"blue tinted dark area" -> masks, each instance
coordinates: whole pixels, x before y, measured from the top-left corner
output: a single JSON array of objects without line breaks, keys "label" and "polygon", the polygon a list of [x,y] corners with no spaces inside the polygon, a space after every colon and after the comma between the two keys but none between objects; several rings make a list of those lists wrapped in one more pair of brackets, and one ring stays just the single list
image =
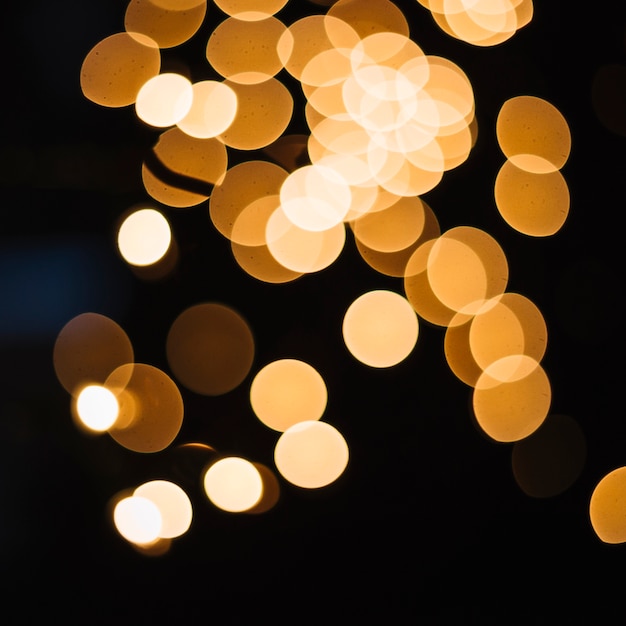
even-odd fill
[{"label": "blue tinted dark area", "polygon": [[12,242],[0,245],[0,340],[4,343],[27,340],[47,340],[56,335],[65,323],[78,314],[88,311],[93,311],[115,318],[121,315],[127,306],[129,291],[129,280],[122,267],[118,266],[108,243],[94,237],[81,236],[80,238],[66,238],[57,242]]}]

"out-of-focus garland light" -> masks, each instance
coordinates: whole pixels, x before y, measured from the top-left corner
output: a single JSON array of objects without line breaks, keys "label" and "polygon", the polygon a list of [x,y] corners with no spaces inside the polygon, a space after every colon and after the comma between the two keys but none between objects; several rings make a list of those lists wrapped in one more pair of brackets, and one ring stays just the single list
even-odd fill
[{"label": "out-of-focus garland light", "polygon": [[[207,204],[212,226],[230,241],[235,262],[256,280],[282,284],[325,269],[339,257],[349,228],[359,253],[369,268],[402,280],[404,293],[379,290],[361,294],[344,313],[342,330],[346,348],[359,362],[370,368],[389,368],[406,359],[417,343],[420,318],[445,330],[445,355],[452,372],[471,389],[476,424],[494,441],[515,443],[514,470],[520,486],[533,496],[554,495],[570,486],[581,470],[585,453],[546,491],[534,494],[524,477],[530,447],[539,459],[542,427],[572,429],[572,423],[557,416],[547,421],[551,400],[550,381],[541,364],[547,342],[547,328],[539,309],[525,296],[507,291],[509,269],[504,251],[489,233],[464,225],[441,232],[436,215],[420,196],[438,186],[447,172],[468,160],[478,133],[470,78],[451,60],[426,54],[411,37],[403,11],[388,0],[313,0],[313,13],[288,24],[278,18],[287,0],[218,0],[210,8],[205,0],[131,0],[125,13],[124,30],[100,41],[85,55],[80,78],[84,97],[104,107],[133,107],[139,120],[160,133],[141,168],[146,195],[171,211]],[[130,451],[157,453],[170,446],[181,429],[184,410],[180,385],[191,392],[215,397],[236,388],[248,377],[254,362],[254,339],[246,320],[228,305],[205,301],[180,312],[166,338],[169,374],[149,364],[134,363],[132,343],[118,323],[94,312],[70,320],[59,334],[54,349],[55,372],[72,399],[77,426],[94,432],[106,432]],[[569,191],[561,172],[572,146],[567,122],[553,105],[537,97],[517,96],[503,103],[497,122],[497,140],[506,159],[494,185],[495,204],[506,224],[528,236],[554,235],[568,218]],[[322,375],[310,364],[287,358],[264,365],[254,376],[249,390],[252,413],[277,435],[274,461],[279,477],[303,489],[321,489],[339,478],[349,462],[349,444],[336,428],[324,420],[328,392]],[[120,535],[147,554],[161,554],[191,526],[192,504],[177,484],[154,480],[115,497],[112,518]],[[504,42],[532,20],[532,0],[419,0],[445,34],[483,48]],[[247,459],[215,455],[200,477],[210,503],[230,513],[263,512],[276,504],[279,486],[274,470]],[[147,203],[126,216],[118,232],[119,253],[132,267],[159,266],[175,242],[165,213]],[[161,73],[161,53],[196,36],[209,11],[223,17],[206,41],[206,62],[219,79],[194,82],[181,74]],[[614,519],[597,511],[622,474],[609,475],[592,501],[592,522]],[[308,135],[285,134],[297,101],[303,101]],[[229,167],[230,150],[264,150],[271,160],[254,157]],[[281,72],[299,81],[302,93],[295,99],[280,80]],[[625,541],[624,528],[597,532],[604,541]],[[119,412],[110,424],[110,406]]]}]

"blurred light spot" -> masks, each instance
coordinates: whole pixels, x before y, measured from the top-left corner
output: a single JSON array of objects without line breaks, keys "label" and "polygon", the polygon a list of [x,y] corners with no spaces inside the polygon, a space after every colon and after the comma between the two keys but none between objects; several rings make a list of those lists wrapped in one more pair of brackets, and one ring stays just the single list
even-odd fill
[{"label": "blurred light spot", "polygon": [[200,139],[213,138],[226,131],[235,119],[238,105],[236,93],[227,85],[222,82],[206,80],[192,84],[193,98],[190,110],[182,119],[177,122],[177,126],[188,135]]},{"label": "blurred light spot", "polygon": [[151,365],[137,363],[120,366],[106,379],[106,386],[117,393],[120,409],[118,420],[108,431],[110,436],[123,447],[135,452],[150,453],[162,451],[174,441],[182,426],[184,411],[183,401],[180,391],[174,382],[166,373]]},{"label": "blurred light spot", "polygon": [[348,24],[363,38],[375,33],[386,32],[391,32],[409,36],[409,26],[405,16],[395,4],[388,0],[338,0],[329,7],[327,15],[333,17],[341,19]]},{"label": "blurred light spot", "polygon": [[[280,188],[289,173],[279,166],[267,161],[253,159],[242,162],[228,169],[222,179],[215,187],[209,201],[209,215],[214,226],[223,236],[229,239],[233,239],[233,230],[239,216],[252,204],[266,197],[279,195]],[[261,230],[263,239],[258,244],[265,243],[265,220]],[[236,243],[252,245],[251,241],[235,239]]]},{"label": "blurred light spot", "polygon": [[[552,394],[549,379],[541,366],[528,357],[521,359],[506,357],[493,364],[482,373],[476,384],[472,399],[474,414],[480,428],[492,439],[499,442],[512,442],[521,440],[533,433],[543,422],[547,416],[550,407]],[[505,373],[509,374],[511,382],[501,382]],[[503,364],[503,370],[498,369]],[[531,370],[526,376],[522,375]]]},{"label": "blurred light spot", "polygon": [[273,15],[286,5],[288,0],[214,0],[215,4],[226,14],[241,20],[255,21],[264,19],[271,15]]},{"label": "blurred light spot", "polygon": [[158,539],[162,524],[161,515],[157,506],[149,499],[137,496],[131,496],[122,499],[115,506],[113,516],[116,529],[128,542],[139,544],[148,544]]},{"label": "blurred light spot", "polygon": [[508,100],[502,105],[496,121],[496,131],[498,142],[503,153],[517,167],[532,173],[543,174],[561,169],[569,157],[571,146],[571,138],[568,124],[563,116],[555,106],[543,99],[532,96],[518,96]]},{"label": "blurred light spot", "polygon": [[240,150],[253,150],[262,148],[277,140],[287,128],[292,116],[294,103],[293,98],[287,88],[278,80],[273,77],[260,83],[248,85],[239,84],[228,80],[224,82],[236,93],[238,104],[238,109],[236,117],[228,129],[219,135],[220,140],[227,146]]},{"label": "blurred light spot", "polygon": [[191,524],[193,515],[191,501],[183,489],[174,483],[164,480],[154,480],[143,484],[135,489],[134,495],[148,499],[156,505],[162,518],[162,523],[159,533],[159,538],[165,539],[178,537],[186,533]]},{"label": "blurred light spot", "polygon": [[591,496],[589,508],[590,520],[594,531],[601,541],[610,544],[620,544],[626,542],[626,467],[620,467],[606,474],[596,485]]},{"label": "blurred light spot", "polygon": [[108,430],[115,422],[119,413],[119,405],[115,394],[110,390],[105,387],[98,385],[88,385],[81,390],[76,399],[76,410],[78,417],[84,425],[92,431],[101,432]]},{"label": "blurred light spot", "polygon": [[175,8],[170,0],[131,0],[127,7],[124,22],[126,31],[133,33],[141,33],[150,37],[156,41],[160,48],[169,48],[180,45],[190,39],[198,30],[204,20],[207,8],[207,0],[196,1],[184,0]]},{"label": "blurred light spot", "polygon": [[274,258],[267,245],[249,246],[231,242],[231,247],[235,261],[246,273],[260,281],[272,284],[279,284],[293,281],[304,275],[303,273],[294,271],[285,267]]},{"label": "blurred light spot", "polygon": [[248,374],[252,365],[255,348],[253,335],[248,324],[241,315],[228,306],[215,303],[204,303],[189,307],[176,318],[169,329],[166,341],[166,352],[169,365],[175,377],[188,389],[199,394],[211,396],[222,395],[236,388]]},{"label": "blurred light spot", "polygon": [[347,466],[349,458],[349,448],[343,436],[336,428],[325,422],[313,421],[305,421],[293,425],[281,434],[275,446],[274,455],[275,464],[280,474],[289,482],[299,487],[310,489],[325,487],[338,479],[344,471]]},{"label": "blurred light spot", "polygon": [[497,175],[494,190],[496,205],[500,214],[507,224],[523,234],[539,237],[551,236],[560,230],[568,217],[570,206],[570,195],[568,186],[561,172],[555,171],[544,173],[532,173],[519,168],[512,161],[506,160]]},{"label": "blurred light spot", "polygon": [[161,63],[161,55],[157,44],[148,37],[141,37],[124,33],[117,33],[102,40],[88,52],[82,64],[80,74],[80,83],[83,94],[91,101],[102,106],[113,107],[124,107],[135,103],[138,92],[147,81],[159,74]]},{"label": "blurred light spot", "polygon": [[358,297],[348,308],[343,319],[342,332],[346,346],[352,355],[361,362],[372,367],[391,367],[401,362],[411,353],[417,341],[419,328],[417,315],[407,300],[399,294],[390,291],[379,290],[368,292]]},{"label": "blurred light spot", "polygon": [[512,452],[512,467],[515,480],[524,493],[532,497],[541,498],[553,497],[566,491],[579,477],[585,464],[587,448],[584,434],[578,423],[572,418],[566,415],[549,415],[539,429],[525,439],[514,444]]},{"label": "blurred light spot", "polygon": [[504,293],[508,280],[508,265],[505,254],[499,244],[486,232],[474,227],[460,226],[444,232],[434,243],[428,255],[427,268],[428,279],[433,292],[442,304],[457,312],[473,315],[479,310],[485,300]]},{"label": "blurred light spot", "polygon": [[253,508],[262,497],[263,489],[263,481],[259,472],[255,465],[246,459],[235,457],[226,457],[217,461],[210,466],[204,475],[203,482],[205,491],[210,501],[220,509],[230,512],[242,512]]},{"label": "blurred light spot", "polygon": [[135,104],[135,109],[138,117],[145,123],[158,128],[172,126],[181,121],[190,111],[193,100],[193,89],[190,81],[182,75],[175,73],[163,73],[147,80],[138,92]]},{"label": "blurred light spot", "polygon": [[71,394],[77,394],[85,385],[96,384],[103,384],[115,369],[133,361],[134,355],[133,347],[127,334],[116,322],[106,316],[95,313],[84,313],[75,317],[65,324],[57,336],[53,351],[53,363],[56,376],[63,387]]},{"label": "blurred light spot", "polygon": [[133,265],[142,266],[154,264],[166,254],[171,242],[171,231],[169,223],[163,214],[156,210],[147,208],[132,212],[122,223],[118,232],[118,247],[124,260]]},{"label": "blurred light spot", "polygon": [[268,17],[262,20],[248,21],[229,17],[216,27],[209,38],[206,49],[206,57],[210,65],[223,77],[240,84],[253,84],[263,82],[276,75],[284,67],[277,51],[277,45],[280,38],[286,30],[286,26],[279,20],[273,17]]},{"label": "blurred light spot", "polygon": [[319,420],[325,411],[328,395],[325,383],[320,374],[310,364],[294,359],[283,359],[266,364],[255,376],[250,387],[250,400],[253,411],[259,420],[268,427],[281,432],[298,422]]}]

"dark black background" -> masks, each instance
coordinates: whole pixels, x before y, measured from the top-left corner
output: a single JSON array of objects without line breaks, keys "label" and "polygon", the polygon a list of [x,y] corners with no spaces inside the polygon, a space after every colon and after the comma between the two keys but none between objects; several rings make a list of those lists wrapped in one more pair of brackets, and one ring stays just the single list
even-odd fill
[{"label": "dark black background", "polygon": [[[543,363],[553,388],[551,413],[569,415],[582,427],[587,443],[587,464],[575,485],[550,500],[528,498],[516,484],[511,468],[511,445],[491,442],[471,423],[471,391],[450,373],[443,357],[443,330],[423,323],[416,351],[403,363],[388,370],[372,370],[351,359],[341,340],[341,318],[350,302],[368,288],[402,289],[401,281],[380,275],[363,262],[349,239],[340,258],[328,269],[283,285],[261,284],[237,267],[227,241],[212,227],[206,205],[180,210],[164,207],[182,251],[177,272],[161,282],[137,278],[115,253],[115,228],[120,215],[135,203],[150,200],[141,187],[140,163],[159,135],[136,120],[132,107],[105,110],[82,97],[78,81],[83,56],[101,39],[123,29],[124,2],[99,0],[6,2],[1,20],[0,125],[0,428],[0,616],[3,623],[149,623],[181,622],[235,624],[261,623],[472,624],[623,624],[624,547],[602,544],[589,524],[588,507],[592,488],[608,471],[625,464],[623,276],[626,140],[600,123],[591,104],[594,75],[605,64],[625,64],[626,8],[620,3],[535,2],[534,20],[503,45],[475,48],[444,35],[417,1],[397,2],[409,19],[412,37],[426,53],[447,56],[464,70],[474,86],[479,136],[468,162],[450,172],[427,197],[444,230],[461,224],[482,227],[499,240],[509,260],[509,290],[523,293],[539,306],[549,327],[548,349]],[[184,427],[172,448],[154,455],[132,454],[107,436],[89,437],[75,428],[70,415],[70,398],[53,375],[52,350],[57,333],[72,316],[89,310],[111,316],[130,334],[137,360],[166,369],[165,338],[170,324],[189,305],[214,300],[234,307],[249,321],[257,343],[252,373],[236,391],[213,399],[183,391],[186,413]],[[330,398],[324,418],[344,432],[352,454],[346,473],[331,487],[310,493],[283,483],[279,504],[267,514],[237,516],[218,511],[202,496],[194,465],[181,466],[177,445],[198,441],[272,466],[274,435],[254,419],[247,397],[251,377],[264,363],[289,356],[313,363],[326,380]],[[572,153],[563,171],[571,191],[571,211],[565,226],[552,238],[531,238],[511,230],[500,218],[493,200],[493,182],[504,159],[495,138],[495,121],[502,102],[522,93],[542,97],[562,111],[572,132]],[[178,480],[191,492],[195,515],[191,530],[160,558],[142,556],[115,533],[106,508],[115,493],[154,478]],[[211,4],[203,27],[190,43],[163,53],[164,69],[183,62],[197,81],[210,75],[203,53],[208,35],[223,15]],[[278,15],[286,22],[324,8],[303,0],[294,0]],[[297,110],[289,132],[306,132]]]}]

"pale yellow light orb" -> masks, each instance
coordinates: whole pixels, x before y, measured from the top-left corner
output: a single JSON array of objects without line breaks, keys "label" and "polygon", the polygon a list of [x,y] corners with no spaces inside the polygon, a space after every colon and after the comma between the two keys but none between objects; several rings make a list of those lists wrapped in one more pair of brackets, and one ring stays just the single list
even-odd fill
[{"label": "pale yellow light orb", "polygon": [[115,422],[119,413],[119,404],[117,398],[114,393],[105,387],[98,385],[87,385],[79,394],[76,401],[76,411],[81,423],[91,430],[99,432],[103,432],[109,429]]},{"label": "pale yellow light orb", "polygon": [[253,381],[250,390],[250,400],[253,411],[260,421],[270,428],[279,431],[284,431],[292,425],[301,421],[312,421],[320,419],[326,408],[328,394],[325,382],[317,370],[307,363],[294,359],[283,359],[269,363],[258,372]]},{"label": "pale yellow light orb", "polygon": [[176,484],[165,480],[154,480],[143,484],[135,489],[134,495],[148,499],[156,505],[161,515],[162,523],[158,538],[165,539],[178,537],[185,534],[191,525],[193,513],[191,502],[188,496],[182,488]]},{"label": "pale yellow light orb", "polygon": [[154,127],[161,128],[172,126],[181,121],[189,112],[193,103],[193,88],[191,82],[183,76],[175,73],[162,73],[147,80],[140,89],[137,95],[135,106],[137,116],[144,122]]},{"label": "pale yellow light orb", "polygon": [[146,266],[154,264],[164,256],[170,247],[172,235],[169,223],[162,213],[156,210],[147,208],[132,212],[122,223],[118,232],[118,248],[125,261],[132,265],[139,266]]},{"label": "pale yellow light orb", "polygon": [[289,482],[297,486],[310,489],[325,487],[338,479],[344,471],[347,466],[349,458],[349,448],[342,434],[334,427],[327,423],[318,421],[305,421],[292,425],[281,435],[276,444],[274,454],[275,463],[278,471]]},{"label": "pale yellow light orb", "polygon": [[358,360],[367,365],[380,368],[393,366],[404,360],[412,351],[417,341],[419,330],[418,318],[413,308],[406,298],[391,291],[377,290],[365,293],[356,299],[349,307],[344,317],[342,329],[344,341],[351,354]]},{"label": "pale yellow light orb", "polygon": [[120,535],[130,542],[137,544],[148,544],[158,539],[162,525],[162,519],[161,514],[156,504],[147,498],[138,496],[129,496],[119,501],[116,505],[113,512],[113,520],[116,528]]},{"label": "pale yellow light orb", "polygon": [[209,499],[216,507],[229,512],[243,512],[252,508],[261,498],[263,491],[263,480],[257,468],[248,460],[237,457],[226,457],[215,462],[205,473],[203,482],[205,491]]}]

